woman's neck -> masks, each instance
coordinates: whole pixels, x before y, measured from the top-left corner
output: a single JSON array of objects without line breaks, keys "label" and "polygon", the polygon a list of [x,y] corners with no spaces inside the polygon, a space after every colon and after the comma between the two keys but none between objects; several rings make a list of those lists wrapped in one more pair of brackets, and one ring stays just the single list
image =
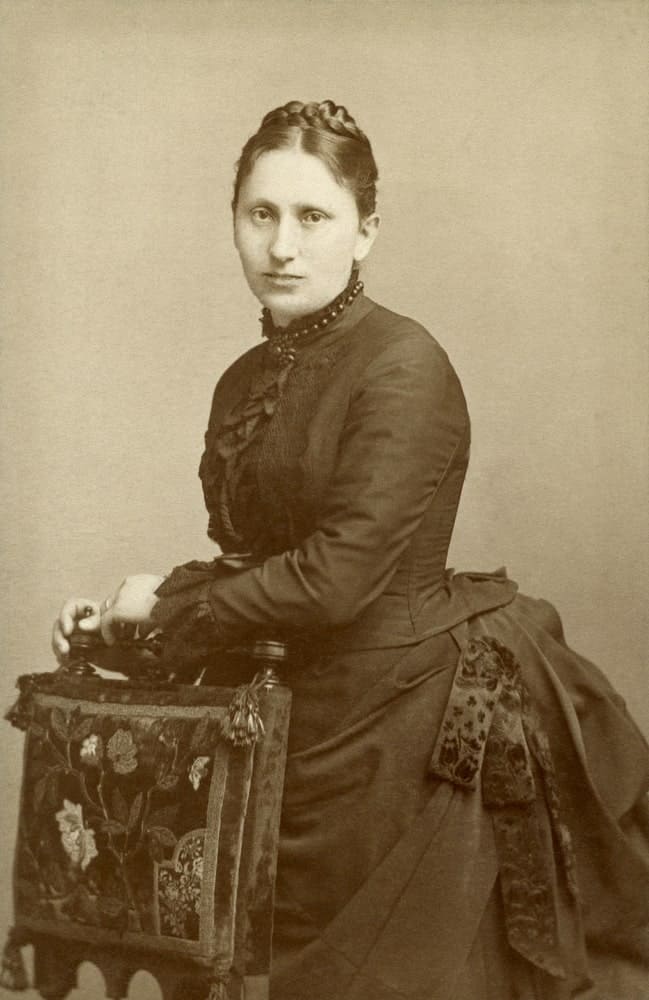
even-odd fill
[{"label": "woman's neck", "polygon": [[275,325],[268,309],[264,309],[261,319],[262,325],[262,336],[268,339],[267,350],[275,363],[279,365],[292,364],[301,345],[325,331],[337,328],[344,319],[346,312],[363,288],[363,283],[359,280],[355,270],[350,281],[341,294],[334,299],[327,307],[297,321],[292,321],[288,327],[278,329]]},{"label": "woman's neck", "polygon": [[329,311],[341,301],[344,301],[358,281],[358,269],[354,268],[351,273],[346,284],[340,288],[338,294],[329,299],[322,305],[313,310],[295,315],[271,309],[264,309],[263,313],[269,326],[277,333],[292,330],[311,325],[319,319],[326,317]]}]

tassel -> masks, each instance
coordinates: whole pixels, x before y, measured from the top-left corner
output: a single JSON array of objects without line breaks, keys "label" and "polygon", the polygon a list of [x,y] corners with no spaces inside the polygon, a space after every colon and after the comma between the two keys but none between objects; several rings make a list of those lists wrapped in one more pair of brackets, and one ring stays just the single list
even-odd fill
[{"label": "tassel", "polygon": [[2,956],[0,972],[0,986],[13,991],[22,991],[27,989],[29,985],[27,974],[18,940],[18,936],[14,927],[9,932]]},{"label": "tassel", "polygon": [[265,730],[259,708],[258,690],[265,684],[265,678],[261,675],[257,675],[249,685],[243,685],[237,688],[228,709],[228,717],[224,724],[223,731],[225,736],[236,746],[252,746],[265,734]]}]

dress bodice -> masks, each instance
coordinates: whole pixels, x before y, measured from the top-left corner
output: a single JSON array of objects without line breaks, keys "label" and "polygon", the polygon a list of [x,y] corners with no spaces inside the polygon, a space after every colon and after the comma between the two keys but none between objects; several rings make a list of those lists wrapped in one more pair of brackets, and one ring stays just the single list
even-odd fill
[{"label": "dress bodice", "polygon": [[[448,623],[446,557],[468,462],[470,423],[460,383],[443,349],[421,326],[360,296],[329,326],[308,339],[290,366],[276,367],[265,344],[248,351],[227,371],[216,387],[200,470],[206,504],[210,518],[208,532],[225,553],[245,553],[266,579],[274,609],[256,609],[242,627],[264,625],[273,614],[278,625],[316,630],[334,625],[336,638],[352,645],[407,643]],[[239,604],[233,616],[223,616],[235,629],[243,608]],[[223,584],[223,593],[235,584],[231,574]]]}]

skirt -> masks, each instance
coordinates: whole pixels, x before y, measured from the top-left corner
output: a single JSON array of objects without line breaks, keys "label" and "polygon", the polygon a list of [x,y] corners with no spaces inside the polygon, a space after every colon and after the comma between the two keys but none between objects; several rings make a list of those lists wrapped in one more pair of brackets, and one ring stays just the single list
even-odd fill
[{"label": "skirt", "polygon": [[[293,706],[278,866],[271,1000],[617,1000],[649,999],[649,748],[622,701],[599,669],[566,646],[557,612],[546,602],[516,594],[507,605],[473,614],[468,600],[465,620],[413,646],[377,650],[337,651],[316,656],[292,678]],[[479,579],[474,582],[477,607],[481,608]]]}]

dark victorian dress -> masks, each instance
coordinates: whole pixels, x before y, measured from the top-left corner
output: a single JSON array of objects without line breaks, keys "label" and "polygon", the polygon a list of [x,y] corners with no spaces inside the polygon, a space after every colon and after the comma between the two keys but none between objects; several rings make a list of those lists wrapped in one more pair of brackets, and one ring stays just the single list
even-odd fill
[{"label": "dark victorian dress", "polygon": [[553,1000],[575,996],[615,1000],[649,998],[649,859],[646,793],[649,783],[647,745],[601,671],[566,647],[557,614],[549,604],[520,595],[504,574],[454,574],[446,569],[446,555],[468,461],[470,425],[461,387],[444,351],[424,329],[361,296],[308,336],[286,364],[273,361],[272,340],[247,352],[223,375],[215,391],[201,471],[212,536],[225,554],[210,563],[190,563],[173,571],[162,586],[155,616],[183,656],[205,643],[227,648],[260,636],[285,638],[294,652],[289,680],[294,697],[284,803],[276,904],[271,1000]]}]

